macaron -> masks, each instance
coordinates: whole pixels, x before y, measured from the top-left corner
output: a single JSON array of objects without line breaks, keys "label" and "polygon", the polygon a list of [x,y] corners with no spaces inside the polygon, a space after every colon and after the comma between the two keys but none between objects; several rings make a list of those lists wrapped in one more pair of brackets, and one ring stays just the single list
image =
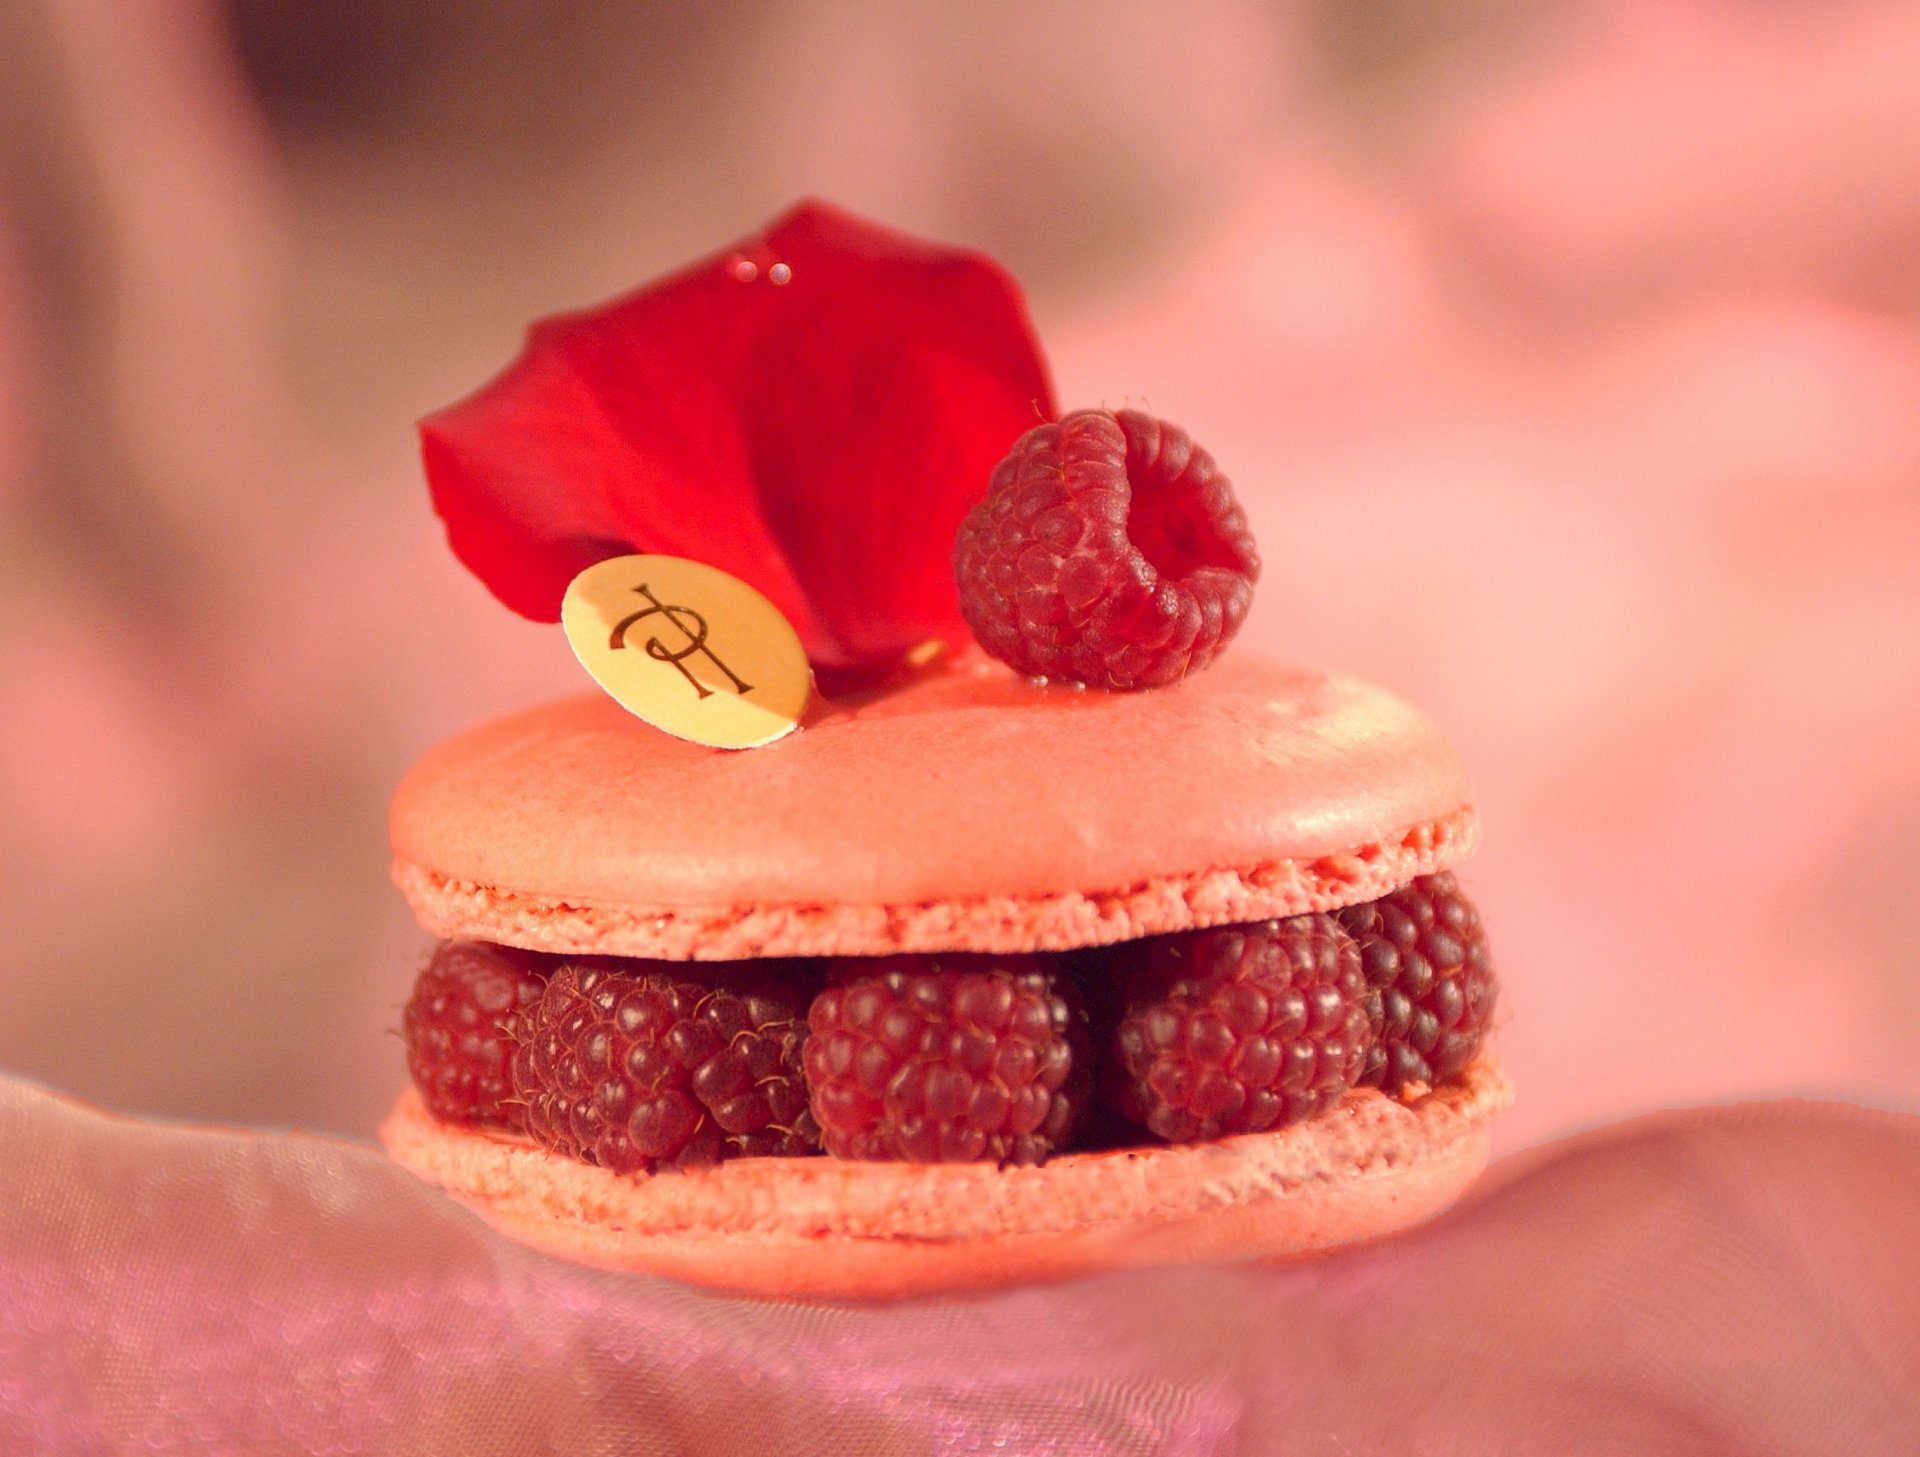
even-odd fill
[{"label": "macaron", "polygon": [[[800,957],[1060,953],[1364,905],[1450,868],[1473,845],[1475,810],[1457,754],[1421,712],[1367,682],[1237,652],[1187,680],[1144,694],[1115,694],[1034,683],[974,653],[862,696],[816,700],[800,730],[766,749],[728,753],[669,737],[592,693],[518,713],[460,735],[428,753],[399,786],[390,817],[395,878],[428,933],[576,959],[643,958],[686,965]],[[858,1300],[977,1290],[1159,1262],[1294,1257],[1392,1233],[1446,1209],[1486,1164],[1491,1121],[1511,1100],[1507,1081],[1487,1051],[1434,1086],[1354,1087],[1320,1116],[1270,1130],[1174,1144],[1154,1139],[1055,1152],[1037,1165],[748,1156],[694,1168],[623,1174],[552,1151],[516,1132],[436,1120],[417,1089],[404,1091],[380,1134],[393,1156],[517,1239],[565,1258],[761,1295]]]}]

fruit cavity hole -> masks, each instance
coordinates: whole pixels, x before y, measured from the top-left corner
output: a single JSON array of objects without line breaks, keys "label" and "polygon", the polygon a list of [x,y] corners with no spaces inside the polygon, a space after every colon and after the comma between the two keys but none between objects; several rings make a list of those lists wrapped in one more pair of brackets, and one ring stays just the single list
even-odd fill
[{"label": "fruit cavity hole", "polygon": [[1129,429],[1126,469],[1130,493],[1127,527],[1129,540],[1164,581],[1183,582],[1207,567],[1242,573],[1246,567],[1243,544],[1223,531],[1222,515],[1227,502],[1208,500],[1209,489],[1224,495],[1223,487],[1200,476],[1192,456],[1173,461],[1151,449],[1159,442],[1142,441],[1139,430]]}]

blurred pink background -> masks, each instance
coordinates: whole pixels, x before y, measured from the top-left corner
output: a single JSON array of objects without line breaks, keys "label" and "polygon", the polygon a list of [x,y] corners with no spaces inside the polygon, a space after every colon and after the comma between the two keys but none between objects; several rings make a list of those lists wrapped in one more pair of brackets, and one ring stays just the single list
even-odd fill
[{"label": "blurred pink background", "polygon": [[424,2],[26,0],[0,11],[0,917],[0,1068],[132,1112],[368,1134],[404,1077],[393,1027],[426,943],[386,879],[385,798],[417,752],[478,718],[579,684],[562,638],[500,609],[445,551],[420,478],[411,423],[502,366],[531,316],[592,302],[726,242],[805,193],[1000,256],[1025,283],[1066,404],[1140,402],[1192,429],[1236,479],[1269,563],[1248,635],[1264,649],[1354,668],[1425,704],[1458,739],[1479,786],[1486,837],[1464,878],[1490,923],[1507,1002],[1501,1046],[1523,1096],[1500,1133],[1508,1149],[1650,1108],[1805,1092],[1920,1109],[1920,894],[1920,12],[1904,0],[1769,4],[1663,0],[984,5],[946,19],[873,0],[746,6],[509,3],[448,13]]}]

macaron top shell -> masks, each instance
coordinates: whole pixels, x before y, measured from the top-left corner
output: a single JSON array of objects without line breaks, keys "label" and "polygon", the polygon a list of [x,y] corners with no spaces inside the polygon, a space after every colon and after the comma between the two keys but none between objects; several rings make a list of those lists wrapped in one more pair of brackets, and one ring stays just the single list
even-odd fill
[{"label": "macaron top shell", "polygon": [[687,958],[1057,948],[1358,902],[1450,864],[1471,845],[1475,820],[1459,759],[1424,714],[1362,680],[1268,661],[1244,651],[1171,688],[1119,695],[1031,683],[977,656],[863,700],[817,701],[800,731],[766,748],[731,753],[670,738],[595,692],[516,714],[456,737],[430,752],[402,782],[390,815],[396,877],[428,930],[561,951]]}]

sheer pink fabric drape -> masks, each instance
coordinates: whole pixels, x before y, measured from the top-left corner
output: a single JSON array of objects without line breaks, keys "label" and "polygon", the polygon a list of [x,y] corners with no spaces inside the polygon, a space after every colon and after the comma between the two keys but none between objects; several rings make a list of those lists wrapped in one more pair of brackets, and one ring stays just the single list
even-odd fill
[{"label": "sheer pink fabric drape", "polygon": [[1890,1453],[1920,1449],[1920,1245],[1909,1236],[1920,1175],[1920,1122],[1832,1106],[1786,1104],[1663,1116],[1541,1151],[1499,1168],[1464,1210],[1399,1239],[1293,1266],[1163,1270],[977,1298],[858,1308],[754,1301],[566,1265],[511,1244],[367,1147],[315,1138],[141,1125],[8,1082],[0,1099],[0,1448],[9,1452],[382,1453],[1051,1453],[1737,1454]]}]

